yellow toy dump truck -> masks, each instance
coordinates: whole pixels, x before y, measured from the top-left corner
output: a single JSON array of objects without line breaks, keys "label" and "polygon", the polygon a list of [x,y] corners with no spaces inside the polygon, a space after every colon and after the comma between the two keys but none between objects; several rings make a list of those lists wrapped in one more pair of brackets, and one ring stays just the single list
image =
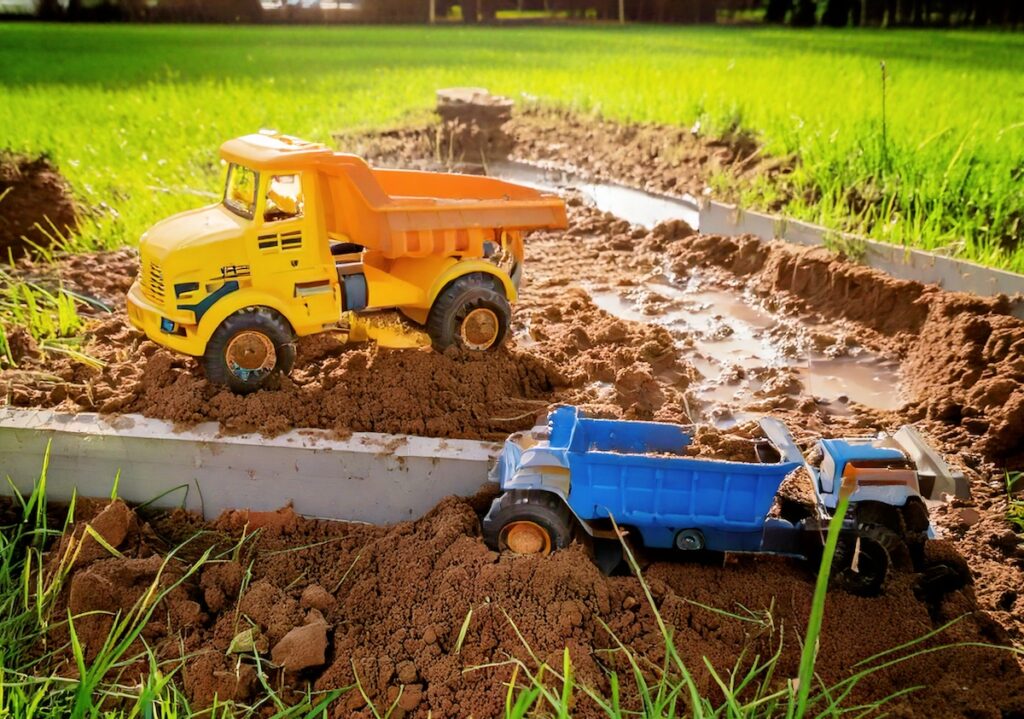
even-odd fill
[{"label": "yellow toy dump truck", "polygon": [[[510,303],[515,301],[524,258],[523,235],[533,229],[567,227],[565,203],[557,196],[488,177],[371,168],[363,159],[285,135],[264,132],[227,141],[220,150],[227,165],[225,193],[221,203],[170,217],[145,232],[140,243],[141,274],[127,295],[130,322],[162,346],[200,358],[209,379],[242,393],[257,389],[275,374],[288,374],[295,360],[295,337],[331,330],[346,331],[351,339],[372,338],[387,346],[412,346],[429,342],[439,351],[455,345],[471,350],[490,350],[503,344],[510,324]],[[410,333],[393,315],[389,324],[375,311],[395,308],[426,331]]]}]

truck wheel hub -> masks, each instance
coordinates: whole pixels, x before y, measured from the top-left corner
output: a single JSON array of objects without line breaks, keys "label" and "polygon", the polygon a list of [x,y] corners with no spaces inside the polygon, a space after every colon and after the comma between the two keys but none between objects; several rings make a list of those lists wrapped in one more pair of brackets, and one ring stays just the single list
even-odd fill
[{"label": "truck wheel hub", "polygon": [[461,325],[461,337],[465,346],[474,350],[485,350],[491,347],[497,339],[499,333],[500,325],[497,314],[493,310],[486,308],[477,308],[470,311],[466,316]]},{"label": "truck wheel hub", "polygon": [[551,542],[548,533],[536,523],[528,521],[511,522],[504,530],[504,542],[510,551],[519,554],[548,554],[551,550]]},{"label": "truck wheel hub", "polygon": [[225,355],[228,366],[232,372],[241,377],[246,378],[254,375],[258,376],[270,372],[276,364],[276,353],[272,340],[263,333],[254,331],[243,331],[233,337],[228,344]]}]

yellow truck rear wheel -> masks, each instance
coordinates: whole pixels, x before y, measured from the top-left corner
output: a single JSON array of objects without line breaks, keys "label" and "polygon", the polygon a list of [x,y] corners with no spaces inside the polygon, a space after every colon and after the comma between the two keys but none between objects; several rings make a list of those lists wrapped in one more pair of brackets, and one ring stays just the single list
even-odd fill
[{"label": "yellow truck rear wheel", "polygon": [[446,286],[438,295],[429,313],[426,328],[434,348],[442,352],[452,345],[472,351],[488,351],[500,347],[505,341],[511,321],[511,308],[501,283],[497,278],[484,273],[474,272],[459,277]]},{"label": "yellow truck rear wheel", "polygon": [[208,380],[216,384],[225,385],[237,393],[245,394],[264,387],[271,379],[289,373],[294,364],[296,354],[295,335],[289,323],[278,313],[271,309],[263,307],[248,307],[227,317],[215,331],[208,342],[202,362]]}]

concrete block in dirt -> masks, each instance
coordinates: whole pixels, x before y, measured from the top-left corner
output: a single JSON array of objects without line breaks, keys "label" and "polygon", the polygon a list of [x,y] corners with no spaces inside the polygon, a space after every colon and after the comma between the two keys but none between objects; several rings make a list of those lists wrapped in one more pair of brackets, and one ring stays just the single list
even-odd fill
[{"label": "concrete block in dirt", "polygon": [[506,131],[505,126],[511,118],[514,103],[511,99],[489,93],[486,89],[466,87],[441,89],[436,92],[436,111],[443,121],[440,153],[460,162],[477,163],[507,158],[515,143],[514,138]]}]

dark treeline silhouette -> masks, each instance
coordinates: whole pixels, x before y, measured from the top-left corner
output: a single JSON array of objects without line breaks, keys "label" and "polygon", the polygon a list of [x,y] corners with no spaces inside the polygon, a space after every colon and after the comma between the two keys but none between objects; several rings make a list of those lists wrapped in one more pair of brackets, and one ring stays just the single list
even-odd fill
[{"label": "dark treeline silhouette", "polygon": [[766,0],[765,21],[772,23],[788,23],[795,26],[811,26],[818,24],[840,27],[847,26],[905,26],[920,27],[991,26],[1014,27],[1024,23],[1024,2],[1020,0]]},{"label": "dark treeline silhouette", "polygon": [[[631,21],[669,23],[713,23],[722,19],[755,21],[796,26],[953,27],[995,27],[1014,28],[1024,26],[1024,0],[623,0],[624,18]],[[430,0],[362,0],[358,9],[342,11],[290,4],[267,10],[258,0],[40,0],[37,15],[50,20],[217,22],[425,22],[429,18]],[[494,22],[500,10],[548,11],[569,19],[613,20],[619,18],[619,0],[434,0],[437,17],[448,17],[453,7],[459,5],[464,22]]]}]

